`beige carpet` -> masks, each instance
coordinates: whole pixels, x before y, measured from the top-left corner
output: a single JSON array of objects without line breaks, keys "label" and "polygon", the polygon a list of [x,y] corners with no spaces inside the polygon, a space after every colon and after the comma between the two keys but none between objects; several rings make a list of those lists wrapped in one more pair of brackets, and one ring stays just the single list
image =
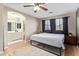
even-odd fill
[{"label": "beige carpet", "polygon": [[48,52],[36,47],[29,45],[31,46],[24,47],[20,49],[18,49],[15,51],[14,52],[11,56],[56,56],[56,55]]}]

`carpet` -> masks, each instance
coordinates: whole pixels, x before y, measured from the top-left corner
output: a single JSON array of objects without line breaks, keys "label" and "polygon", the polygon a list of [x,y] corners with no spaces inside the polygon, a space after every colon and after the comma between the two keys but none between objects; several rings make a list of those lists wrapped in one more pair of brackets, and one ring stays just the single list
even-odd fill
[{"label": "carpet", "polygon": [[55,56],[57,55],[53,54],[41,49],[30,45],[30,46],[25,47],[18,49],[13,52],[14,53],[9,56]]}]

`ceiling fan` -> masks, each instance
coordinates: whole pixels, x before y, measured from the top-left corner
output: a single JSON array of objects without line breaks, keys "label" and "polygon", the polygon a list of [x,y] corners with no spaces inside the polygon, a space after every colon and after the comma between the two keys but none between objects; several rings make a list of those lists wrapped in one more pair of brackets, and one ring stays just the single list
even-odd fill
[{"label": "ceiling fan", "polygon": [[48,9],[45,3],[35,3],[32,5],[33,4],[29,5],[24,5],[24,7],[34,7],[34,13],[35,13],[40,10],[43,9],[41,10],[48,11]]}]

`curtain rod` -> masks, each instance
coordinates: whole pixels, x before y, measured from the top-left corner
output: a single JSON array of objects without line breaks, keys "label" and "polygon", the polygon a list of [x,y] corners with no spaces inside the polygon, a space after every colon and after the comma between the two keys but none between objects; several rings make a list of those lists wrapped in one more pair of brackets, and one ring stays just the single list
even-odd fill
[{"label": "curtain rod", "polygon": [[[69,17],[71,16],[62,16],[64,17],[54,18],[48,18],[45,20],[51,19],[58,19],[66,17],[70,18]],[[44,20],[46,19],[42,19]]]}]

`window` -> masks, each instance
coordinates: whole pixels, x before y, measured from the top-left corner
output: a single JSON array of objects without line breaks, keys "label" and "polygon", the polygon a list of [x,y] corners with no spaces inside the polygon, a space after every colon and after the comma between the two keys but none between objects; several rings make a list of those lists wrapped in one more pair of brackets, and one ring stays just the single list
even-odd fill
[{"label": "window", "polygon": [[21,23],[17,23],[17,29],[21,29]]},{"label": "window", "polygon": [[63,28],[63,19],[57,19],[55,20],[56,26],[56,30],[61,30],[62,32]]},{"label": "window", "polygon": [[50,25],[50,20],[45,20],[45,30],[51,30]]},{"label": "window", "polygon": [[42,21],[42,30],[43,32],[52,33],[60,34],[64,34],[68,35],[68,17],[62,17],[64,18],[55,19],[43,20]]},{"label": "window", "polygon": [[8,31],[11,31],[11,22],[8,22]]},{"label": "window", "polygon": [[13,22],[8,22],[8,31],[15,31],[15,23]]}]

